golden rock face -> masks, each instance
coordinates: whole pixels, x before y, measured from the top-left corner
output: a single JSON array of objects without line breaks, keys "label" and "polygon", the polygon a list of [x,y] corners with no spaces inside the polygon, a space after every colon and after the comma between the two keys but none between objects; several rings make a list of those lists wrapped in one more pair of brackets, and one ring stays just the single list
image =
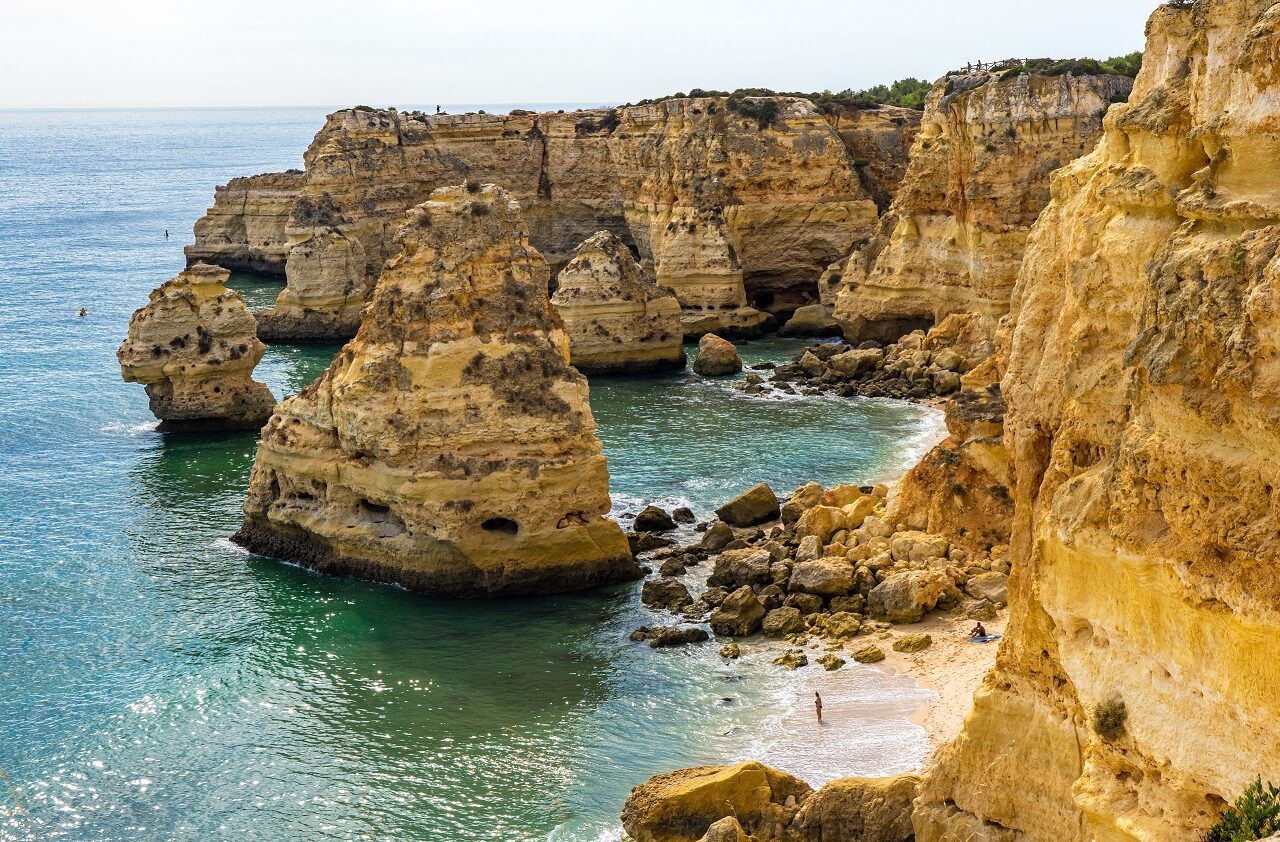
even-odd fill
[{"label": "golden rock face", "polygon": [[[1274,653],[1280,648],[1280,461],[1279,315],[1280,161],[1280,16],[1267,0],[1202,0],[1189,7],[1162,6],[1149,20],[1144,65],[1128,104],[1112,108],[1096,150],[1053,175],[1053,200],[1031,233],[1012,304],[1013,330],[1002,389],[1007,403],[1005,442],[1014,483],[1010,630],[960,738],[944,752],[916,807],[917,839],[1195,839],[1256,775],[1274,779],[1280,766],[1280,667]],[[1123,703],[1121,728],[1099,728],[1096,716]]]},{"label": "golden rock face", "polygon": [[[259,264],[288,275],[289,287],[272,314],[283,339],[293,330],[310,339],[316,325],[327,325],[333,336],[349,337],[355,322],[338,316],[367,292],[397,248],[392,237],[401,216],[437,188],[469,179],[501,185],[522,204],[532,241],[557,270],[571,258],[577,245],[597,231],[609,230],[636,250],[645,271],[676,291],[690,318],[689,332],[753,333],[769,323],[763,308],[791,309],[817,296],[812,283],[828,263],[844,255],[876,225],[877,210],[839,133],[807,100],[781,98],[778,118],[768,127],[729,111],[720,98],[695,98],[615,109],[556,113],[437,115],[357,108],[332,113],[304,155],[305,174],[276,174],[236,180],[217,192],[214,206],[198,224],[189,257]],[[871,127],[851,118],[841,122],[842,131],[863,125],[857,141],[874,156],[884,184],[892,183],[893,163],[880,166],[879,157],[892,157],[900,146],[882,135],[910,131],[910,121]],[[321,232],[338,233],[360,249],[344,247],[331,259],[311,241]],[[354,278],[345,263],[363,256],[363,273]]]},{"label": "golden rock face", "polygon": [[256,429],[265,423],[276,403],[266,385],[253,380],[251,374],[266,350],[256,335],[256,323],[241,296],[223,286],[230,273],[220,267],[198,264],[183,271],[152,292],[148,304],[135,312],[130,320],[128,336],[117,352],[123,380],[145,384],[152,412],[162,421],[161,429]]},{"label": "golden rock face", "polygon": [[315,384],[282,403],[263,432],[245,506],[246,520],[236,539],[249,549],[324,570],[402,584],[410,589],[450,596],[489,596],[579,589],[639,575],[620,527],[609,519],[608,473],[587,400],[587,381],[568,364],[569,336],[545,295],[550,271],[529,240],[517,205],[501,188],[473,185],[440,189],[410,211],[395,236],[401,252],[388,263],[357,334]]},{"label": "golden rock face", "polygon": [[685,364],[680,304],[671,290],[658,286],[643,273],[625,244],[611,233],[601,230],[577,247],[574,257],[557,276],[557,290],[551,301],[565,323],[570,335],[572,365],[584,373],[640,372],[683,368]]},{"label": "golden rock face", "polygon": [[1117,76],[1019,76],[1002,80],[999,73],[953,77],[935,86],[928,100],[903,182],[888,213],[880,240],[854,254],[845,270],[834,313],[849,339],[891,341],[911,329],[924,328],[952,313],[976,313],[988,319],[991,327],[1006,311],[1022,258],[1027,232],[1049,199],[1049,173],[1091,149],[1102,132],[1102,118],[1113,100],[1129,92],[1131,80]]}]

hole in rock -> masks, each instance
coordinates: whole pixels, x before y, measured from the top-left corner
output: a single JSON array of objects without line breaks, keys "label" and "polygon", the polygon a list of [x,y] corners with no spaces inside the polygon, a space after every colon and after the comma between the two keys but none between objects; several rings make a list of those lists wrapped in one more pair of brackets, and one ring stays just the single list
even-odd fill
[{"label": "hole in rock", "polygon": [[498,533],[513,536],[517,534],[519,530],[519,525],[511,519],[499,517],[489,518],[482,522],[481,526],[485,531]]}]

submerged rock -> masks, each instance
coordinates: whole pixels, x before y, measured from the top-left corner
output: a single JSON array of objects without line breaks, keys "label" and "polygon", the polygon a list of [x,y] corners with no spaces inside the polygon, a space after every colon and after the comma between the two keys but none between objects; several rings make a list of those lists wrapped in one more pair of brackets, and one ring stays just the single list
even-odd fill
[{"label": "submerged rock", "polygon": [[691,626],[684,627],[660,626],[658,627],[642,627],[630,633],[630,640],[638,642],[647,642],[651,648],[665,648],[692,643],[703,642],[709,639],[709,634],[703,629]]},{"label": "submerged rock", "polygon": [[683,368],[686,363],[680,304],[671,290],[659,286],[645,275],[624,243],[608,231],[599,231],[578,246],[574,257],[557,276],[557,289],[552,299],[571,336],[571,363],[585,374],[653,371]]},{"label": "submerged rock", "polygon": [[639,576],[621,528],[603,516],[610,509],[607,469],[588,404],[586,380],[568,364],[568,336],[546,297],[548,268],[528,242],[518,206],[498,187],[474,185],[441,189],[409,213],[397,236],[401,252],[388,263],[359,331],[319,380],[280,406],[264,430],[245,503],[245,523],[234,540],[256,553],[289,559],[326,572],[345,573],[439,595],[488,596],[573,590]]},{"label": "submerged rock", "polygon": [[742,363],[736,348],[732,343],[708,332],[699,341],[698,349],[693,366],[694,372],[709,377],[723,376],[737,373],[742,370]]},{"label": "submerged rock", "polygon": [[255,320],[240,295],[225,288],[228,270],[199,263],[175,276],[151,293],[149,304],[135,311],[130,321],[128,337],[117,352],[123,380],[145,384],[152,413],[161,420],[161,430],[226,429],[257,429],[267,422],[276,402],[266,385],[252,379],[252,371],[266,350],[257,337]]}]

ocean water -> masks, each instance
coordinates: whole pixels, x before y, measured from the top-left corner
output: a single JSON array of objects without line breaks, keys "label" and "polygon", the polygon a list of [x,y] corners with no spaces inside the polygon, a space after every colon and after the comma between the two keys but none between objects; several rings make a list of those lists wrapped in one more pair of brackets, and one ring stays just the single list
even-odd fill
[{"label": "ocean water", "polygon": [[[659,652],[628,642],[628,631],[657,618],[638,604],[635,584],[585,594],[498,602],[450,602],[311,573],[244,553],[230,544],[255,446],[254,434],[166,436],[156,432],[142,388],[120,381],[114,355],[133,309],[182,265],[181,248],[217,184],[237,175],[297,166],[324,109],[0,112],[0,630],[0,839],[276,839],[589,840],[615,835],[619,810],[629,788],[662,770],[753,755],[800,772],[813,783],[846,773],[887,773],[911,768],[926,750],[923,733],[904,718],[925,697],[909,680],[855,665],[840,675],[847,726],[819,731],[789,725],[796,704],[807,705],[814,673],[782,673],[758,647],[739,662],[724,664],[711,646]],[[702,515],[736,491],[761,479],[787,489],[803,481],[864,481],[896,475],[939,434],[937,413],[905,404],[812,397],[767,402],[687,374],[592,382],[592,402],[610,463],[618,516],[651,500],[692,505]],[[326,366],[335,349],[272,347],[257,372],[279,396],[296,392]],[[744,348],[748,360],[785,358],[796,346],[773,340]],[[247,297],[270,301],[279,281],[236,277]]]}]

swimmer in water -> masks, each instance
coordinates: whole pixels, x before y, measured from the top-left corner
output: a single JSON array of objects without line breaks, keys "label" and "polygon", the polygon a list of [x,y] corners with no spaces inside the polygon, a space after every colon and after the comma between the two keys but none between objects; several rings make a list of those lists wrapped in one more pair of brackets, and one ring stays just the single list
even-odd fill
[{"label": "swimmer in water", "polygon": [[79,308],[78,315],[79,317],[83,317],[87,316],[89,312],[87,308]]}]

